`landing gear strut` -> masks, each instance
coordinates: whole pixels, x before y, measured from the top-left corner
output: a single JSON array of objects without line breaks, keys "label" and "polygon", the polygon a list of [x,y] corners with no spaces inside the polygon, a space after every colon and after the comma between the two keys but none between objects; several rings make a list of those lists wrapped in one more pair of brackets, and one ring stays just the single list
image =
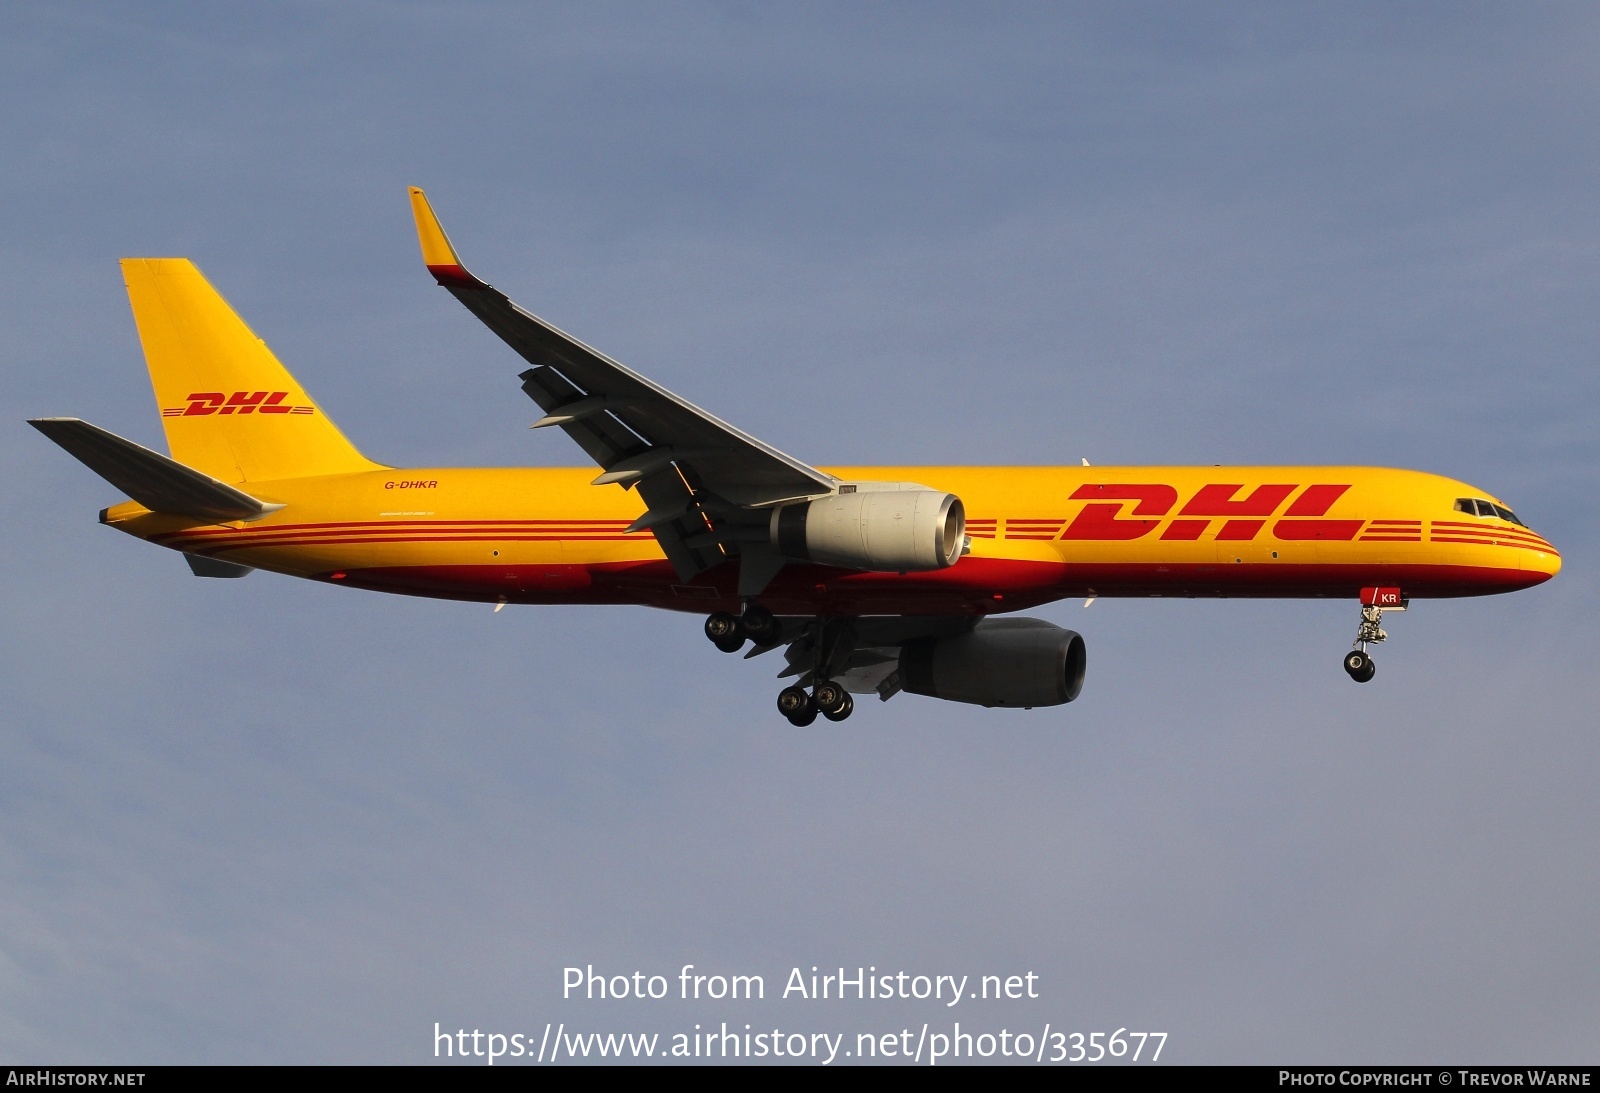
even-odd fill
[{"label": "landing gear strut", "polygon": [[[853,712],[854,700],[843,684],[831,677],[844,668],[853,647],[854,635],[850,620],[824,618],[807,625],[803,633],[788,635],[790,640],[805,643],[791,646],[789,675],[800,674],[804,678],[780,692],[777,703],[780,713],[794,725],[803,726],[813,723],[819,714],[834,722],[844,721]],[[769,633],[768,643],[776,643],[784,639],[783,624],[759,607],[753,606],[746,612],[742,624],[746,633],[760,645],[764,641],[758,634]]]},{"label": "landing gear strut", "polygon": [[1374,677],[1376,669],[1375,663],[1367,651],[1367,645],[1385,642],[1387,636],[1380,623],[1385,610],[1404,611],[1408,604],[1398,588],[1371,587],[1361,590],[1361,619],[1352,649],[1343,659],[1343,666],[1348,675],[1358,683],[1368,682]]}]

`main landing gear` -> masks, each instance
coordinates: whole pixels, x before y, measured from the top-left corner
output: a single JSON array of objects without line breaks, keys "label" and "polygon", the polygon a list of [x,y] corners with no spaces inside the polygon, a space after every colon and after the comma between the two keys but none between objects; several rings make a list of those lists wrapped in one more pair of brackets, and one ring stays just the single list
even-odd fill
[{"label": "main landing gear", "polygon": [[1367,645],[1385,642],[1387,635],[1380,625],[1384,611],[1404,611],[1408,603],[1398,588],[1363,588],[1361,594],[1361,619],[1352,649],[1343,659],[1343,666],[1348,675],[1358,683],[1365,683],[1374,678],[1376,670],[1375,663],[1367,651]]},{"label": "main landing gear", "polygon": [[779,711],[796,727],[804,727],[814,722],[819,712],[829,721],[840,722],[849,717],[853,711],[853,698],[840,684],[831,680],[823,680],[815,685],[809,694],[800,686],[789,686],[779,693],[777,703]]},{"label": "main landing gear", "polygon": [[794,725],[801,727],[811,724],[819,713],[829,721],[840,722],[848,718],[854,710],[853,698],[843,685],[829,676],[848,659],[850,643],[847,625],[841,625],[840,620],[823,621],[818,628],[815,641],[815,661],[809,676],[812,681],[810,695],[799,684],[788,687],[779,693],[778,710]]},{"label": "main landing gear", "polygon": [[[848,642],[836,619],[833,624],[823,623],[817,636],[817,666],[808,674],[813,681],[810,691],[799,685],[787,686],[777,698],[778,711],[792,724],[800,728],[812,724],[819,714],[830,721],[838,722],[850,717],[854,707],[853,697],[841,684],[829,677],[828,667],[849,654]],[[706,635],[718,649],[728,653],[739,652],[748,640],[754,643],[758,652],[778,644],[784,640],[784,625],[769,609],[751,603],[741,616],[719,611],[710,615],[704,625]]]}]

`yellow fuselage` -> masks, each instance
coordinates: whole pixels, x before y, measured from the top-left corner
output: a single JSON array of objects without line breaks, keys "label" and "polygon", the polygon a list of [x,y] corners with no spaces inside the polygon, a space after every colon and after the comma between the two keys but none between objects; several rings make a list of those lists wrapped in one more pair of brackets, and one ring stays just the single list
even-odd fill
[{"label": "yellow fuselage", "polygon": [[[1539,535],[1509,521],[1458,512],[1457,499],[1490,496],[1461,482],[1421,472],[1363,467],[987,467],[829,468],[840,480],[912,481],[960,496],[966,508],[970,551],[951,568],[921,573],[867,573],[803,564],[789,564],[760,597],[773,611],[788,614],[987,614],[1078,596],[1356,597],[1364,586],[1395,586],[1408,597],[1470,596],[1510,591],[1546,581],[1560,569],[1559,553]],[[716,567],[685,583],[677,579],[650,532],[624,533],[643,508],[635,493],[590,485],[593,469],[447,469],[375,471],[250,483],[251,494],[286,507],[257,522],[221,525],[152,513],[131,501],[105,511],[104,522],[151,542],[261,569],[375,590],[455,599],[517,603],[632,603],[699,612],[737,608],[736,562]]]}]

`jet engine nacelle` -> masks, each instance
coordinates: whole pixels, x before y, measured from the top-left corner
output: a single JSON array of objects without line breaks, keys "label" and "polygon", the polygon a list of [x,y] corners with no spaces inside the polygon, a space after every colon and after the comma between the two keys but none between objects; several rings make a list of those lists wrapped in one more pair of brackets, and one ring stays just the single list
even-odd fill
[{"label": "jet engine nacelle", "polygon": [[954,636],[914,640],[902,647],[898,665],[901,687],[907,692],[991,707],[1026,707],[1060,705],[1074,700],[1082,690],[1086,669],[1085,643],[1079,634],[1034,618],[981,620],[972,631]]},{"label": "jet engine nacelle", "polygon": [[954,495],[900,483],[870,483],[852,490],[781,507],[773,512],[768,530],[772,544],[784,558],[863,570],[902,572],[933,570],[954,565],[964,551],[965,519],[963,503]]}]

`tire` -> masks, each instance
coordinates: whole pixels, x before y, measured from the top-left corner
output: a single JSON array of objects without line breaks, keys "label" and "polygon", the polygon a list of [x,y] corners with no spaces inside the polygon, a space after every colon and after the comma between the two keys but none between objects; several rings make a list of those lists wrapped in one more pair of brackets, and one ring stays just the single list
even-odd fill
[{"label": "tire", "polygon": [[846,692],[842,705],[836,711],[823,710],[823,716],[833,722],[842,722],[850,716],[853,710],[853,697]]},{"label": "tire", "polygon": [[1352,679],[1358,682],[1366,682],[1373,678],[1375,671],[1375,665],[1370,656],[1361,650],[1352,650],[1343,658],[1343,668]]},{"label": "tire", "polygon": [[810,695],[801,688],[796,686],[791,686],[783,689],[778,696],[777,705],[780,713],[791,720],[809,710],[815,716],[815,706]]},{"label": "tire", "polygon": [[768,609],[759,605],[752,605],[744,614],[741,621],[745,635],[758,645],[775,645],[782,636],[782,624]]},{"label": "tire", "polygon": [[738,618],[726,612],[718,612],[711,614],[706,620],[704,626],[706,636],[723,652],[734,652],[743,647],[745,636],[743,628]]},{"label": "tire", "polygon": [[812,706],[807,708],[805,712],[788,717],[790,724],[796,727],[805,727],[810,725],[816,720],[817,714],[816,707]]},{"label": "tire", "polygon": [[843,707],[850,699],[848,692],[838,683],[832,680],[822,680],[814,686],[812,696],[818,709],[826,715],[831,715]]}]

